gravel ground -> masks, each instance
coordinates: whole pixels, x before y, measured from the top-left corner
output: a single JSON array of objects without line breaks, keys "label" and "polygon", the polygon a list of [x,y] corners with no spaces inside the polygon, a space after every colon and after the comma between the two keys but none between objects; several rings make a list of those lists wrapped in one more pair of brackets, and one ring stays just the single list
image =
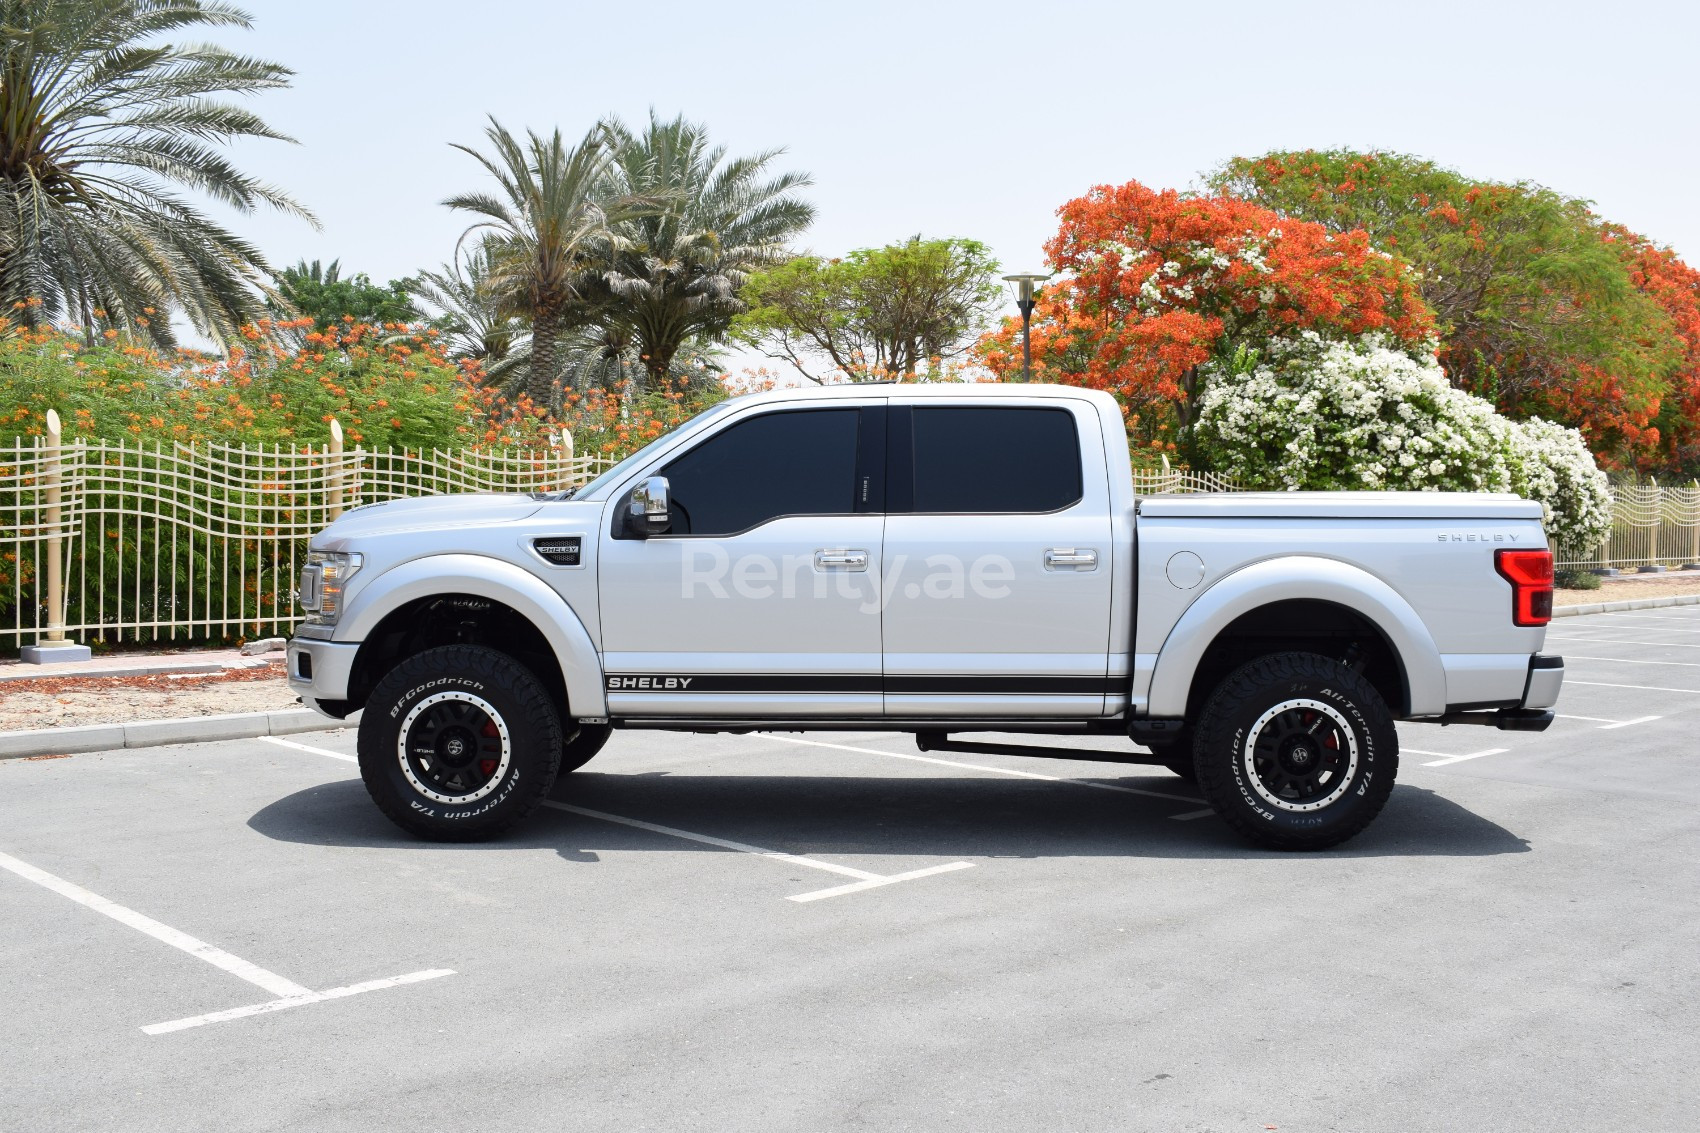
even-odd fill
[{"label": "gravel ground", "polygon": [[1700,572],[1686,571],[1644,575],[1629,575],[1614,579],[1604,579],[1600,588],[1595,590],[1560,589],[1555,592],[1555,604],[1560,606],[1650,598],[1700,594]]},{"label": "gravel ground", "polygon": [[284,679],[284,663],[281,657],[250,668],[205,674],[159,674],[130,677],[60,677],[0,682],[0,731],[76,726],[119,722],[292,709],[300,705]]}]

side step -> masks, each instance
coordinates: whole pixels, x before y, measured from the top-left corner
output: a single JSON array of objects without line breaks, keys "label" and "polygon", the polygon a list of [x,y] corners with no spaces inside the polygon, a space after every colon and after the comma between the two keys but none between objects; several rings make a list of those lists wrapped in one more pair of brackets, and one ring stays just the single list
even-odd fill
[{"label": "side step", "polygon": [[918,748],[925,751],[989,754],[1092,761],[1147,766],[1167,766],[1166,760],[1154,754],[1133,752],[1114,752],[1102,750],[1044,747],[1030,745],[951,740],[945,731],[917,731],[915,737]]}]

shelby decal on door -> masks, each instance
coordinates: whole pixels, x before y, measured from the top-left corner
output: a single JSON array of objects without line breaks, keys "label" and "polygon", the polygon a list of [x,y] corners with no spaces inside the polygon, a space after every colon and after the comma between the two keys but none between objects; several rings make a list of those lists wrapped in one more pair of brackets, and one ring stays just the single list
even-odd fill
[{"label": "shelby decal on door", "polygon": [[611,691],[628,690],[683,690],[688,689],[694,678],[688,677],[656,676],[608,676],[606,688]]}]

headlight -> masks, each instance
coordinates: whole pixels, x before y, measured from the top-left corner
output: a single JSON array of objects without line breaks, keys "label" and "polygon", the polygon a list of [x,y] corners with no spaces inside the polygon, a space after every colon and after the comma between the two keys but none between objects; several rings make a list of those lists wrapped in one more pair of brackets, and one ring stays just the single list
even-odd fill
[{"label": "headlight", "polygon": [[363,560],[361,554],[349,552],[309,551],[306,565],[302,570],[298,594],[299,603],[308,611],[307,624],[334,625],[341,611],[343,594],[349,580],[360,570]]}]

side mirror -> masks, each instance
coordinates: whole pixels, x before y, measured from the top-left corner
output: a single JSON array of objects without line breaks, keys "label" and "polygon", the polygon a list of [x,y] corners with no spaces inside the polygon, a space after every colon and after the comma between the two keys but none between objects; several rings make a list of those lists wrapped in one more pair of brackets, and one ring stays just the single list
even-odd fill
[{"label": "side mirror", "polygon": [[670,528],[669,501],[669,481],[664,477],[648,477],[636,486],[630,495],[627,523],[628,530],[641,539],[665,533]]}]

